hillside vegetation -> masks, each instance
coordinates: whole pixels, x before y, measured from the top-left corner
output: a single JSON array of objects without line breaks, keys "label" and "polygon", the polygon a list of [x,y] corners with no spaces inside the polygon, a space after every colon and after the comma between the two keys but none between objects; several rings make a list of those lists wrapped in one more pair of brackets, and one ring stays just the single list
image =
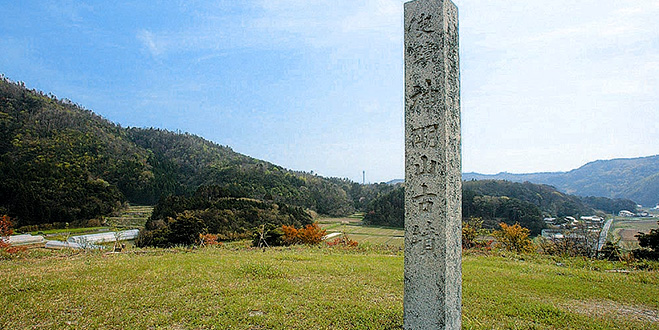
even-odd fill
[{"label": "hillside vegetation", "polygon": [[[622,209],[636,210],[634,201],[604,198],[585,198],[561,193],[551,186],[535,184],[527,182],[522,183],[500,180],[472,180],[463,182],[462,214],[464,219],[475,218],[481,218],[486,228],[494,228],[501,222],[511,225],[517,223],[531,230],[532,235],[538,235],[545,225],[542,219],[545,215],[556,217],[590,215],[598,211],[609,213],[616,213]],[[402,185],[391,192],[381,194],[369,204],[364,220],[366,224],[400,227],[404,227],[404,189]]]},{"label": "hillside vegetation", "polygon": [[[14,220],[14,227],[55,223],[62,227],[69,223],[73,226],[90,224],[89,220],[114,214],[128,204],[154,205],[170,196],[176,196],[181,201],[194,195],[200,186],[222,190],[226,197],[243,198],[284,206],[299,207],[332,216],[344,216],[358,211],[367,212],[365,222],[373,224],[402,227],[404,214],[402,188],[397,185],[382,184],[362,185],[345,179],[321,177],[310,173],[291,171],[276,165],[237,153],[227,146],[223,146],[194,135],[152,128],[123,128],[70,101],[25,88],[24,83],[15,83],[1,76],[0,83],[0,214],[7,214]],[[632,211],[636,204],[629,200],[612,200],[605,198],[580,198],[561,193],[547,186],[496,181],[464,182],[463,216],[480,217],[491,224],[520,222],[536,233],[542,228],[541,216],[585,215],[596,209],[612,213],[624,208]],[[653,191],[651,187],[656,177],[644,175],[652,171],[653,158],[649,157],[642,166],[632,166],[630,161],[623,162],[627,167],[624,171],[610,162],[596,162],[590,167],[606,169],[605,179],[623,172],[641,181],[636,187],[647,187],[644,193]],[[574,182],[594,182],[598,177],[594,174]],[[177,214],[167,216],[175,219]]]},{"label": "hillside vegetation", "polygon": [[375,188],[364,187],[344,179],[329,179],[308,173],[289,171],[279,166],[234,152],[231,148],[217,144],[188,133],[181,134],[155,128],[123,128],[68,100],[25,88],[24,83],[14,83],[3,77],[0,81],[0,214],[9,214],[15,221],[15,226],[60,222],[74,223],[101,216],[106,216],[120,209],[125,202],[154,205],[161,197],[172,195],[190,196],[202,185],[215,185],[240,196],[289,204],[310,209],[322,214],[335,215],[347,215],[363,205]]},{"label": "hillside vegetation", "polygon": [[475,173],[465,173],[463,176],[465,180],[475,179],[480,180],[487,179],[506,180],[518,182],[528,181],[535,183],[547,184],[555,187],[559,190],[568,194],[575,194],[581,196],[597,196],[613,198],[629,199],[646,206],[653,206],[659,203],[659,155],[647,157],[605,160],[598,160],[584,165],[568,172],[531,173],[524,174],[501,173],[494,175],[486,175]]},{"label": "hillside vegetation", "polygon": [[312,217],[300,207],[292,206],[282,203],[255,200],[234,195],[218,186],[201,186],[192,197],[178,196],[169,196],[160,200],[156,205],[137,241],[138,246],[147,246],[166,247],[180,245],[190,245],[198,243],[200,234],[210,234],[217,235],[219,240],[226,241],[250,238],[259,228],[263,226],[262,230],[279,228],[283,225],[299,227],[312,224]]}]

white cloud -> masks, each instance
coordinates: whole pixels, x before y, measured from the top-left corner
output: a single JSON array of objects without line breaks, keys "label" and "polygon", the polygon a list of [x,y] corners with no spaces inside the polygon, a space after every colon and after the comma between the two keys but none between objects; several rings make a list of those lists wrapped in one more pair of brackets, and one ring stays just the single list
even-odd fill
[{"label": "white cloud", "polygon": [[223,6],[209,7],[207,12],[195,13],[194,24],[187,26],[178,26],[174,30],[162,31],[140,30],[136,36],[150,52],[157,56],[167,52],[196,51],[209,51],[254,48],[269,48],[284,49],[307,48],[359,50],[400,41],[402,37],[402,4],[401,0],[336,1],[260,0],[253,3],[246,2],[241,4],[243,11],[240,16],[231,15]]},{"label": "white cloud", "polygon": [[159,43],[153,33],[147,30],[142,30],[137,33],[137,37],[145,48],[147,49],[152,56],[156,57],[162,54],[164,45],[160,44]]},{"label": "white cloud", "polygon": [[[465,170],[504,171],[568,170],[592,159],[625,156],[619,150],[638,152],[641,148],[624,148],[625,144],[650,148],[634,134],[602,137],[602,133],[616,127],[639,126],[647,131],[655,131],[659,113],[646,110],[658,107],[659,69],[659,6],[657,1],[637,1],[631,2],[583,0],[528,1],[516,0],[456,0],[460,11],[464,151]],[[312,87],[306,86],[318,99],[307,98],[291,108],[331,108],[335,117],[345,116],[347,109],[379,117],[402,111],[402,105],[391,101],[391,96],[401,92],[390,82],[402,81],[402,0],[260,0],[239,3],[237,13],[220,6],[194,11],[194,19],[186,21],[188,25],[170,26],[169,30],[143,29],[136,34],[145,50],[155,57],[184,53],[190,61],[206,61],[230,52],[257,50],[283,50],[323,68],[316,72],[315,80],[334,79],[332,83],[321,84],[326,91],[314,93]],[[282,77],[282,85],[295,86],[297,79]],[[657,141],[659,133],[646,133],[644,139]],[[391,154],[383,151],[378,157],[391,158]],[[290,158],[305,156],[291,151]],[[311,163],[300,164],[301,168],[312,168]],[[309,52],[323,57],[310,59]],[[368,143],[380,146],[381,141],[375,140]],[[353,154],[364,153],[352,147]]]}]

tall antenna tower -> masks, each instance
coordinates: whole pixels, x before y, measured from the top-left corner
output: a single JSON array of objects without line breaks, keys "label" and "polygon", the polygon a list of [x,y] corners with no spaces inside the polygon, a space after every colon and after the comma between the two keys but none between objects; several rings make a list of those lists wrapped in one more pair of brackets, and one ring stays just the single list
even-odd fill
[{"label": "tall antenna tower", "polygon": [[362,184],[365,184],[365,171],[363,171],[363,180]]}]

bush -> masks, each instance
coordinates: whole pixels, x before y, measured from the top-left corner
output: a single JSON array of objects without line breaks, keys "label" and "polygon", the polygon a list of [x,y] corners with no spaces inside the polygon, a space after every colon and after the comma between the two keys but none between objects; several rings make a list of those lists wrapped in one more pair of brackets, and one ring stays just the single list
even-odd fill
[{"label": "bush", "polygon": [[321,243],[322,239],[325,235],[326,231],[321,229],[316,223],[305,226],[304,228],[298,229],[292,226],[282,226],[283,235],[282,240],[285,245],[303,244],[312,245],[317,245]]},{"label": "bush", "polygon": [[191,245],[198,244],[200,235],[204,233],[206,228],[202,220],[198,218],[190,211],[185,211],[176,215],[176,218],[169,218],[166,226],[164,227],[149,231],[147,230],[141,231],[136,241],[136,245],[139,247],[151,246],[158,247],[170,247],[178,245]]},{"label": "bush", "polygon": [[37,225],[29,225],[27,226],[22,226],[18,228],[17,227],[17,232],[23,233],[27,233],[32,232],[39,231],[39,226]]},{"label": "bush", "polygon": [[357,243],[356,241],[349,239],[345,234],[339,237],[338,237],[331,241],[327,242],[327,245],[332,247],[337,246],[346,247],[350,247],[350,248],[359,246],[358,245],[358,241]]},{"label": "bush", "polygon": [[177,215],[175,219],[169,219],[168,223],[168,227],[170,231],[169,236],[169,243],[173,245],[190,245],[197,244],[198,242],[199,235],[203,233],[206,229],[204,222],[189,211],[185,211]]},{"label": "bush", "polygon": [[[641,247],[649,249],[655,251],[659,251],[659,228],[655,229],[651,229],[648,234],[640,233],[640,232],[635,236],[638,240]],[[659,221],[657,223],[659,226]]]},{"label": "bush", "polygon": [[4,214],[0,220],[0,248],[5,248],[9,246],[8,240],[8,236],[10,236],[13,234],[12,223],[9,216],[5,215]]},{"label": "bush", "polygon": [[9,216],[5,215],[4,214],[0,220],[0,236],[5,237],[9,236],[13,234],[12,223]]},{"label": "bush", "polygon": [[135,242],[136,246],[141,247],[145,247],[149,246],[154,247],[159,247],[163,248],[171,246],[168,239],[169,235],[169,229],[166,227],[150,231],[146,230],[141,230]]},{"label": "bush", "polygon": [[[641,247],[632,251],[633,256],[638,259],[653,260],[659,260],[659,228],[651,229],[649,233],[645,234],[640,232],[635,236],[638,240]],[[657,223],[659,224],[659,220]]]},{"label": "bush", "polygon": [[479,217],[472,217],[467,220],[462,222],[462,248],[467,249],[476,248],[489,250],[491,248],[492,240],[486,240],[478,239],[478,237],[486,236],[489,232],[489,230],[483,228],[483,219]]},{"label": "bush", "polygon": [[11,246],[8,242],[8,236],[11,236],[13,234],[12,223],[10,217],[4,214],[0,219],[0,259],[9,259],[14,258],[17,254],[26,250],[26,247],[19,247]]},{"label": "bush", "polygon": [[200,234],[199,239],[202,246],[210,246],[221,245],[222,243],[218,241],[219,237],[219,235],[215,234]]},{"label": "bush", "polygon": [[654,251],[647,249],[636,249],[632,251],[632,253],[633,257],[637,259],[654,260],[659,260],[659,251]]},{"label": "bush", "polygon": [[297,230],[294,226],[290,226],[284,225],[282,227],[283,234],[282,241],[283,245],[290,245],[299,244],[298,237],[298,228]]},{"label": "bush", "polygon": [[529,229],[522,227],[517,223],[511,226],[502,222],[499,224],[502,230],[497,230],[493,232],[494,237],[497,238],[498,244],[499,245],[506,250],[521,253],[529,253],[534,251],[533,243],[529,237],[530,233]]},{"label": "bush", "polygon": [[86,222],[86,227],[100,227],[102,224],[100,220],[98,219],[91,219]]}]

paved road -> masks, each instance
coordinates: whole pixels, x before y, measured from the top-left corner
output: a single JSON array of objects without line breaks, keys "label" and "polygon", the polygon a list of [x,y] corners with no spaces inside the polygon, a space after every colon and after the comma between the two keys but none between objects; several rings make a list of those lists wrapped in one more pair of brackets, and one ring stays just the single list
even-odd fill
[{"label": "paved road", "polygon": [[610,220],[607,220],[602,229],[600,233],[600,235],[597,247],[597,251],[600,251],[605,244],[607,240],[608,232],[611,226],[613,219],[608,219]]}]

